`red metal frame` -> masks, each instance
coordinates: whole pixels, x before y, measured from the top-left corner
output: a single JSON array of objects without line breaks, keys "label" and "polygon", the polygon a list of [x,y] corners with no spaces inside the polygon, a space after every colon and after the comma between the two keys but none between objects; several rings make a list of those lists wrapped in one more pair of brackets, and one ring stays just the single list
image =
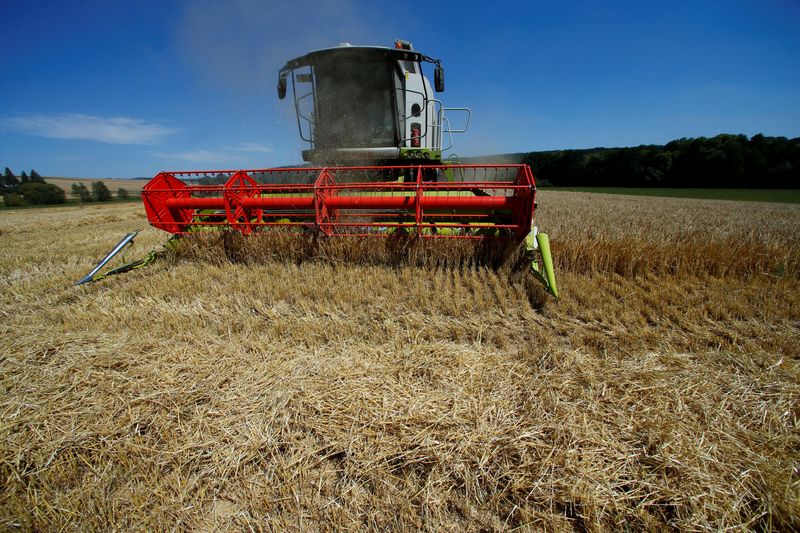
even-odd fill
[{"label": "red metal frame", "polygon": [[[386,228],[402,228],[424,238],[524,238],[530,230],[535,207],[536,188],[533,175],[528,165],[442,165],[428,166],[289,168],[225,171],[162,172],[149,181],[142,190],[142,197],[150,224],[171,233],[183,234],[207,227],[229,227],[247,234],[260,227],[299,227],[329,235],[387,236]],[[370,173],[415,176],[414,181],[366,181],[359,179]],[[224,184],[190,184],[200,177],[221,176],[229,178]],[[455,181],[426,181],[426,177],[452,172],[462,179]],[[281,183],[287,175],[296,177],[298,182]],[[486,228],[503,230],[490,235]]]}]

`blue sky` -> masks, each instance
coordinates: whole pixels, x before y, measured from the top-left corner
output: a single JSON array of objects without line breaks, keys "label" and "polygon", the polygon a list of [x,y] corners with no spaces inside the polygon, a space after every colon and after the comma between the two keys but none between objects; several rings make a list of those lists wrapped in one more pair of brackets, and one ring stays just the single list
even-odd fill
[{"label": "blue sky", "polygon": [[482,1],[407,3],[352,0],[275,2],[251,0],[167,2],[54,1],[50,2],[0,0],[4,28],[0,56],[0,167],[9,166],[17,173],[34,168],[42,175],[93,177],[150,176],[161,170],[266,167],[300,162],[301,143],[289,100],[278,101],[275,90],[277,71],[287,59],[342,42],[390,46],[396,37],[411,40],[417,49],[443,60],[447,80],[446,105],[471,107],[474,116],[469,133],[456,137],[455,151],[461,155],[662,143],[674,138],[736,133],[800,137],[800,2],[790,0],[679,2],[513,2],[492,4]]}]

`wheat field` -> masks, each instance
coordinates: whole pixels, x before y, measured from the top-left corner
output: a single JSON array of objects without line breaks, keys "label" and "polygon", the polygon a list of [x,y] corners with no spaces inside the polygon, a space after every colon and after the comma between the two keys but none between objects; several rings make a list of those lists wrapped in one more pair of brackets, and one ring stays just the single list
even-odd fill
[{"label": "wheat field", "polygon": [[80,183],[84,184],[87,188],[91,188],[92,183],[96,181],[103,181],[106,186],[115,194],[119,188],[124,188],[132,195],[139,193],[148,180],[134,179],[106,178],[79,178],[57,177],[47,177],[46,182],[56,185],[63,189],[69,197],[72,191],[72,185]]},{"label": "wheat field", "polygon": [[130,204],[0,212],[0,311],[3,346],[0,362],[0,525],[9,531],[216,530],[297,531],[361,530],[498,531],[716,530],[731,529],[798,530],[800,521],[800,209],[794,205],[615,196],[547,191],[539,195],[538,225],[550,233],[562,300],[552,301],[528,274],[466,260],[449,262],[432,249],[403,262],[382,244],[299,243],[297,248],[219,235],[188,241],[148,267],[82,287],[73,286],[127,231],[143,229],[128,260],[164,243],[166,234],[147,227],[142,207]]}]

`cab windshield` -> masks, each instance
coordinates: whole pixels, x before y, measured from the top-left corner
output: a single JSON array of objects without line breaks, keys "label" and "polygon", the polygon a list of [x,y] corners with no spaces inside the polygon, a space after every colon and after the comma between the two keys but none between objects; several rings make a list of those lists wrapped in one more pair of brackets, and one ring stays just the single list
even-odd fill
[{"label": "cab windshield", "polygon": [[381,57],[371,58],[362,56],[350,58],[334,57],[327,61],[316,61],[313,67],[315,96],[314,131],[313,136],[315,148],[322,149],[357,147],[381,147],[398,146],[397,119],[394,100],[394,76],[391,62]]}]

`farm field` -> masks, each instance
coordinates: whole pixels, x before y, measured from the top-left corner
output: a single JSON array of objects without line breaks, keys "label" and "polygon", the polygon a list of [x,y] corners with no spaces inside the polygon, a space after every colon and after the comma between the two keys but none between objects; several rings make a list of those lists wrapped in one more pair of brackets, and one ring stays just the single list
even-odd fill
[{"label": "farm field", "polygon": [[640,187],[552,187],[553,190],[572,192],[584,192],[608,194],[702,199],[713,199],[747,201],[789,203],[800,203],[800,189],[723,189],[701,188],[662,188]]},{"label": "farm field", "polygon": [[56,177],[46,177],[45,181],[56,185],[63,189],[69,197],[72,185],[76,183],[82,183],[89,188],[94,181],[102,181],[114,194],[120,188],[124,188],[132,195],[138,194],[143,186],[147,183],[147,180],[128,179],[94,178],[78,178]]},{"label": "farm field", "polygon": [[550,233],[562,300],[553,302],[529,276],[468,266],[444,267],[432,252],[425,266],[347,260],[372,251],[385,258],[381,244],[329,246],[311,260],[277,247],[266,250],[218,235],[189,242],[149,267],[81,287],[73,286],[126,232],[143,229],[128,260],[164,243],[167,235],[149,227],[139,203],[0,212],[0,308],[3,348],[0,360],[0,526],[6,530],[426,530],[437,531],[534,530],[800,529],[800,207],[790,204],[604,195],[546,190],[539,193],[538,225]]}]

